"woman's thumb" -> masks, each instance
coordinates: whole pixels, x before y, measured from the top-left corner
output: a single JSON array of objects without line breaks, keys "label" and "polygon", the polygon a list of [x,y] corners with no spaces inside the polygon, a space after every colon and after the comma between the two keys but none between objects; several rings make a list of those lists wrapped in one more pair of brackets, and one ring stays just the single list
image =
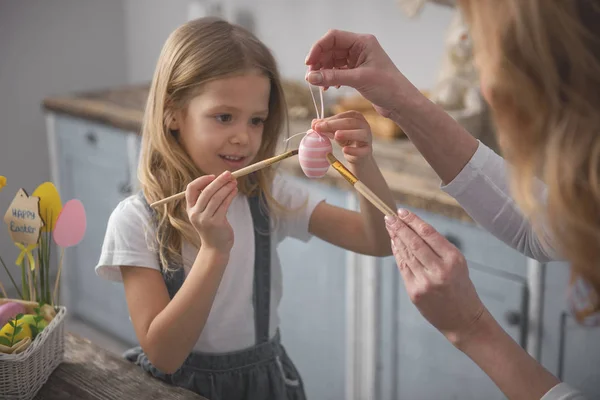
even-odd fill
[{"label": "woman's thumb", "polygon": [[358,82],[356,76],[358,72],[357,70],[349,69],[322,69],[324,70],[310,71],[307,75],[306,79],[310,83],[317,86],[331,87],[336,86],[346,86],[355,87]]}]

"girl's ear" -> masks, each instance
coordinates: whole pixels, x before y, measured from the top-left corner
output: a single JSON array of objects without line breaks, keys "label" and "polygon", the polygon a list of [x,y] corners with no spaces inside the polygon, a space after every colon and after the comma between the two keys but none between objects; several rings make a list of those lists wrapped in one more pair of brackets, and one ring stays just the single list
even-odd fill
[{"label": "girl's ear", "polygon": [[179,113],[173,113],[173,114],[169,123],[168,127],[170,131],[177,131],[180,129],[180,125],[179,121],[180,117],[178,114]]}]

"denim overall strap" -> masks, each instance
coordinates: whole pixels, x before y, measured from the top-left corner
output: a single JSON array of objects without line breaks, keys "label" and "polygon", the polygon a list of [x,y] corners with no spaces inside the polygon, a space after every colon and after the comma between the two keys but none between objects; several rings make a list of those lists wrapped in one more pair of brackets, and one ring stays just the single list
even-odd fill
[{"label": "denim overall strap", "polygon": [[[188,356],[180,368],[174,374],[165,374],[152,365],[140,346],[126,351],[124,357],[140,366],[155,377],[177,386],[183,387],[213,400],[262,400],[266,398],[274,400],[306,400],[303,383],[300,375],[281,343],[279,330],[269,339],[271,268],[270,222],[268,210],[261,203],[261,196],[248,197],[254,228],[255,254],[253,298],[255,318],[256,345],[247,349],[225,353],[205,353],[194,351]],[[177,293],[185,278],[184,270],[171,263],[168,268],[175,271],[169,273],[161,268],[171,299]],[[148,205],[143,195],[139,195],[153,217],[156,213]]]},{"label": "denim overall strap", "polygon": [[256,344],[265,343],[269,341],[269,327],[270,311],[271,265],[270,221],[268,212],[266,207],[261,207],[261,197],[257,196],[249,197],[249,203],[253,221],[254,229],[255,254],[254,267],[254,292],[253,296],[255,320],[255,332]]}]

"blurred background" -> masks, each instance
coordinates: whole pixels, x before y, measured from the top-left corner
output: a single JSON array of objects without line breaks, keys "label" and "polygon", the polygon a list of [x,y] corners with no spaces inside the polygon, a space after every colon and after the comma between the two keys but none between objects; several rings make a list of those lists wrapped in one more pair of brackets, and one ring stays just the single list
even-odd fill
[{"label": "blurred background", "polygon": [[[219,16],[251,30],[272,49],[285,81],[292,133],[306,130],[314,112],[306,83],[304,59],[311,45],[331,28],[374,34],[405,76],[469,130],[476,137],[496,150],[492,125],[480,95],[472,58],[470,37],[452,0],[132,0],[0,0],[0,172],[9,182],[0,195],[0,210],[3,215],[19,187],[30,193],[41,183],[52,180],[64,200],[80,198],[88,214],[88,230],[82,244],[66,252],[61,291],[70,316],[67,328],[118,354],[136,343],[121,286],[101,280],[94,273],[108,216],[119,201],[135,192],[140,123],[148,86],[162,45],[172,31],[187,20],[208,15]],[[281,308],[283,341],[301,372],[310,399],[503,399],[502,395],[482,372],[427,324],[407,298],[393,259],[357,256],[314,239],[306,244],[287,239],[279,248],[284,273],[284,298]],[[488,308],[514,338],[554,373],[594,396],[600,396],[600,336],[597,330],[576,325],[564,301],[569,269],[536,263],[516,253],[481,230],[439,187],[439,181],[397,126],[378,116],[370,105],[352,90],[343,88],[326,92],[328,114],[354,108],[363,112],[373,127],[375,155],[399,205],[415,210],[461,249],[469,261],[473,279]],[[357,198],[344,181],[332,175],[318,181],[305,179],[295,162],[283,163],[280,170],[312,191],[326,192],[328,202],[356,209]],[[0,229],[0,254],[10,268],[19,253],[5,229]],[[0,281],[11,287],[4,271],[0,269]]]}]

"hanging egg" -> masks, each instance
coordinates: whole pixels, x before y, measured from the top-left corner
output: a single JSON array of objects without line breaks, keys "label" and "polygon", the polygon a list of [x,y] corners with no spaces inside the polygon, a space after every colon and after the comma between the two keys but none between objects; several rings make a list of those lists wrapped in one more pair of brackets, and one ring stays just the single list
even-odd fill
[{"label": "hanging egg", "polygon": [[312,178],[320,178],[324,176],[329,168],[330,165],[327,159],[326,155],[332,152],[332,146],[330,139],[310,129],[302,140],[299,146],[299,154],[298,152],[300,166],[307,177]]}]

